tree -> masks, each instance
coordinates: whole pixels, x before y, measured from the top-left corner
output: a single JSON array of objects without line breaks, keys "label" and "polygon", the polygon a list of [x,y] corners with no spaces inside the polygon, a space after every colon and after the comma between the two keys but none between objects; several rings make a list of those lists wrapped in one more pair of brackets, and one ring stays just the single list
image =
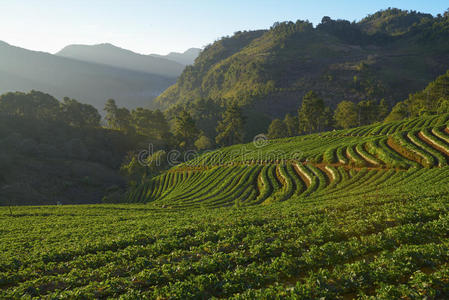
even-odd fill
[{"label": "tree", "polygon": [[449,99],[445,99],[441,98],[439,101],[439,104],[437,112],[438,114],[442,114],[449,113]]},{"label": "tree", "polygon": [[409,110],[407,104],[403,102],[398,102],[393,108],[389,115],[386,117],[385,122],[395,121],[404,119],[408,117],[409,115]]},{"label": "tree", "polygon": [[61,110],[63,117],[64,121],[73,126],[82,127],[99,127],[100,125],[101,117],[97,110],[92,105],[86,104],[81,103],[76,100],[65,97],[61,105]]},{"label": "tree", "polygon": [[361,126],[371,124],[377,121],[378,119],[378,107],[375,101],[369,100],[363,100],[358,103],[359,117],[359,126]]},{"label": "tree", "polygon": [[288,131],[287,127],[284,122],[283,122],[279,119],[274,119],[269,126],[268,131],[268,136],[270,139],[283,138],[288,136]]},{"label": "tree", "polygon": [[350,101],[341,101],[337,106],[334,116],[337,126],[341,127],[345,129],[358,126],[359,121],[359,117],[358,108],[356,104]]},{"label": "tree", "polygon": [[196,126],[195,121],[188,112],[184,110],[180,112],[175,121],[175,126],[174,130],[176,138],[180,141],[179,145],[185,149],[192,146],[194,141],[198,135],[199,132]]},{"label": "tree", "polygon": [[219,104],[213,100],[209,99],[199,99],[188,103],[188,107],[186,109],[191,113],[192,117],[196,120],[196,124],[199,129],[203,131],[204,135],[208,137],[212,138],[216,135],[215,129],[223,111]]},{"label": "tree", "polygon": [[153,120],[152,125],[154,129],[154,133],[156,137],[162,140],[167,140],[172,138],[172,135],[170,131],[170,126],[167,119],[164,114],[159,110],[155,110],[157,111],[153,111]]},{"label": "tree", "polygon": [[387,116],[390,110],[388,105],[385,99],[382,99],[379,104],[378,107],[377,120],[375,121],[383,121]]},{"label": "tree", "polygon": [[309,134],[313,132],[320,131],[322,126],[322,115],[324,111],[325,107],[323,99],[319,98],[315,92],[309,91],[303,98],[302,104],[298,111],[299,121],[299,132],[305,132]]},{"label": "tree", "polygon": [[332,109],[328,106],[326,106],[322,114],[321,118],[322,130],[330,130],[334,128],[335,126],[334,117],[334,113]]},{"label": "tree", "polygon": [[298,118],[297,116],[293,116],[287,113],[283,121],[285,125],[287,130],[287,135],[290,137],[298,135],[298,129],[299,125]]},{"label": "tree", "polygon": [[114,99],[109,99],[106,103],[104,109],[106,112],[105,118],[107,122],[109,128],[118,130],[123,131],[127,133],[132,133],[135,131],[131,124],[131,114],[129,110],[125,107],[119,108],[116,104]]},{"label": "tree", "polygon": [[118,127],[117,120],[117,112],[118,108],[114,99],[108,99],[105,105],[104,110],[106,113],[105,118],[108,127],[114,129]]},{"label": "tree", "polygon": [[217,144],[224,145],[231,145],[243,142],[244,134],[244,123],[245,119],[241,110],[237,103],[233,101],[226,109],[222,116],[222,120],[218,124],[216,128],[217,133],[216,140]]},{"label": "tree", "polygon": [[204,150],[211,149],[213,145],[212,146],[212,141],[206,136],[203,133],[195,142],[194,144],[197,149],[200,150]]},{"label": "tree", "polygon": [[0,111],[10,115],[41,120],[57,120],[61,117],[60,110],[60,106],[59,101],[50,95],[42,92],[32,90],[30,93],[20,93],[22,92],[8,93],[0,96]]}]

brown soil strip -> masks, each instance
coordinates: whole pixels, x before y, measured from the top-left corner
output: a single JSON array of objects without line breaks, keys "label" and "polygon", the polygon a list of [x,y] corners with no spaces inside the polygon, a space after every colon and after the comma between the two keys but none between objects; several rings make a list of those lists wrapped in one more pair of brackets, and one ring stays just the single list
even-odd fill
[{"label": "brown soil strip", "polygon": [[301,172],[296,164],[297,163],[294,163],[292,164],[295,171],[302,180],[306,185],[307,189],[311,184],[311,182],[307,176]]},{"label": "brown soil strip", "polygon": [[449,156],[449,152],[447,151],[443,148],[438,145],[437,145],[427,138],[420,132],[419,131],[418,136],[418,137],[424,142],[433,148],[437,150],[443,154],[447,156]]},{"label": "brown soil strip", "polygon": [[421,157],[411,152],[405,148],[395,143],[395,142],[390,136],[387,140],[387,144],[392,150],[396,152],[400,155],[412,161],[414,161],[421,165],[422,165],[422,161]]},{"label": "brown soil strip", "polygon": [[278,180],[281,184],[283,186],[287,185],[286,184],[286,179],[284,177],[280,172],[280,165],[277,165],[276,168],[276,176]]},{"label": "brown soil strip", "polygon": [[449,135],[449,129],[447,126],[444,130],[445,133]]},{"label": "brown soil strip", "polygon": [[333,180],[333,176],[331,172],[324,167],[322,166],[320,167],[316,167],[320,170],[326,174],[326,185],[329,185]]}]

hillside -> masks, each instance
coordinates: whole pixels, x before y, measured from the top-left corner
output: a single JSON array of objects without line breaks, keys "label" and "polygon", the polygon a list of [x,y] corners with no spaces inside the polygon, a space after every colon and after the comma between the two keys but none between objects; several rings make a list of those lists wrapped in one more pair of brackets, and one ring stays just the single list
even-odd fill
[{"label": "hillside", "polygon": [[151,56],[165,58],[169,60],[175,61],[181,64],[185,65],[189,65],[193,64],[196,58],[197,58],[201,51],[201,49],[197,48],[191,48],[182,53],[174,52],[170,52],[169,54],[165,55],[151,54]]},{"label": "hillside", "polygon": [[175,82],[175,76],[168,77],[155,74],[145,73],[71,59],[41,52],[31,51],[0,42],[0,49],[0,93],[12,91],[23,91],[38,90],[50,93],[60,99],[67,96],[78,100],[82,102],[91,104],[101,111],[107,99],[113,98],[122,106],[132,108],[151,105],[151,100],[157,96],[166,88]]},{"label": "hillside", "polygon": [[[66,121],[13,116],[0,112],[0,205],[40,205],[101,203],[102,198],[109,193],[122,191],[126,189],[126,182],[119,172],[121,162],[126,153],[135,147],[138,140],[134,137],[130,137],[118,131],[94,127],[80,126],[70,126]],[[41,112],[49,107],[42,105]],[[37,99],[39,92],[34,92]]]},{"label": "hillside", "polygon": [[285,201],[292,198],[305,199],[312,197],[322,197],[335,199],[339,195],[344,196],[352,193],[353,185],[357,185],[357,189],[382,188],[389,193],[394,193],[390,180],[413,174],[428,174],[422,169],[436,168],[447,173],[449,154],[449,113],[441,116],[436,116],[393,122],[382,125],[373,125],[351,129],[277,140],[261,140],[251,144],[237,145],[210,152],[179,166],[173,168],[166,173],[139,186],[130,192],[128,202],[151,202],[160,207],[218,207],[222,206],[266,204]]},{"label": "hillside", "polygon": [[71,45],[67,46],[55,54],[55,55],[79,60],[89,62],[113,66],[118,68],[141,72],[154,74],[174,78],[180,75],[185,65],[163,57],[155,57],[151,55],[143,55],[124,49],[115,46],[111,44],[99,44],[97,45]]},{"label": "hillside", "polygon": [[301,97],[310,90],[314,90],[332,106],[343,100],[359,101],[368,99],[379,100],[384,98],[393,104],[406,98],[409,94],[424,88],[427,83],[449,69],[449,46],[448,29],[449,17],[434,17],[430,15],[391,9],[371,15],[357,23],[353,23],[343,20],[333,20],[327,17],[315,28],[311,24],[304,21],[276,23],[268,30],[238,32],[230,37],[225,37],[208,46],[203,50],[193,66],[187,67],[174,85],[157,98],[156,102],[164,108],[174,104],[191,103],[199,98],[212,99],[220,104],[235,99],[242,105],[249,104],[252,111],[272,117],[281,117],[299,107]]},{"label": "hillside", "polygon": [[428,84],[425,89],[409,95],[408,99],[397,103],[393,108],[386,120],[388,121],[420,116],[424,115],[441,114],[449,112],[449,69],[447,72]]},{"label": "hillside", "polygon": [[257,140],[254,144],[237,145],[204,154],[132,189],[126,204],[0,208],[0,298],[97,298],[170,299],[369,299],[447,299],[449,276],[449,114],[425,117],[280,140]]}]

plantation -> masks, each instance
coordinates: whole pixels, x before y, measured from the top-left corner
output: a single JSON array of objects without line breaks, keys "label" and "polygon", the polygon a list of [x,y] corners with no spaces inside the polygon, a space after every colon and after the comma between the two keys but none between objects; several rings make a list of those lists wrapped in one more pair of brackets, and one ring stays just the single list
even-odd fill
[{"label": "plantation", "polygon": [[[193,160],[173,168],[164,174],[139,185],[130,191],[128,198],[129,202],[153,203],[156,207],[173,207],[171,208],[237,206],[260,204],[268,204],[287,200],[294,196],[300,199],[334,194],[336,190],[340,190],[345,194],[352,192],[353,184],[366,189],[366,183],[388,171],[395,171],[394,176],[385,179],[393,179],[407,171],[418,171],[423,168],[442,168],[446,166],[449,153],[449,131],[446,126],[449,122],[449,115],[442,115],[366,127],[271,141],[260,147],[255,144],[238,145],[207,153]],[[389,187],[389,182],[375,182],[375,186],[385,183]],[[389,132],[384,134],[378,132]]]},{"label": "plantation", "polygon": [[127,203],[105,205],[18,207],[0,209],[0,298],[57,298],[190,299],[219,298],[242,299],[261,298],[324,299],[381,298],[449,298],[449,155],[449,115],[440,115],[285,139],[268,141],[262,146],[254,144],[238,145],[210,152],[133,187],[128,194]]}]

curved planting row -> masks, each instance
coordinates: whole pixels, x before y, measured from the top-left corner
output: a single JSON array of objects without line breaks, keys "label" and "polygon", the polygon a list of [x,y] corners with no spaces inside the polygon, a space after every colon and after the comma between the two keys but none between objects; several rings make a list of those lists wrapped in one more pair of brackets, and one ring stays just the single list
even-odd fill
[{"label": "curved planting row", "polygon": [[[268,161],[256,160],[232,163],[195,169],[175,168],[167,172],[133,188],[128,195],[128,201],[145,203],[152,202],[168,207],[206,206],[213,207],[236,205],[268,204],[295,198],[304,199],[312,195],[332,195],[358,189],[360,187],[374,186],[385,181],[392,172],[402,172],[410,168],[447,167],[449,156],[449,130],[445,127],[436,128],[426,128],[420,131],[400,132],[388,136],[363,140],[359,144],[342,145],[328,149],[321,154],[317,154],[306,162],[272,160]],[[383,132],[392,132],[404,126],[423,126],[435,122],[435,118],[426,120],[414,120],[406,124],[383,126]],[[212,163],[216,154],[209,154],[201,160]]]},{"label": "curved planting row", "polygon": [[211,206],[245,205],[264,204],[288,200],[293,197],[306,197],[316,192],[335,187],[349,177],[341,175],[342,171],[330,166],[321,168],[308,164],[298,163],[294,164],[276,164],[263,166],[257,165],[221,167],[203,171],[190,171],[168,172],[134,188],[129,194],[128,201],[145,203],[154,202],[166,207]]}]

